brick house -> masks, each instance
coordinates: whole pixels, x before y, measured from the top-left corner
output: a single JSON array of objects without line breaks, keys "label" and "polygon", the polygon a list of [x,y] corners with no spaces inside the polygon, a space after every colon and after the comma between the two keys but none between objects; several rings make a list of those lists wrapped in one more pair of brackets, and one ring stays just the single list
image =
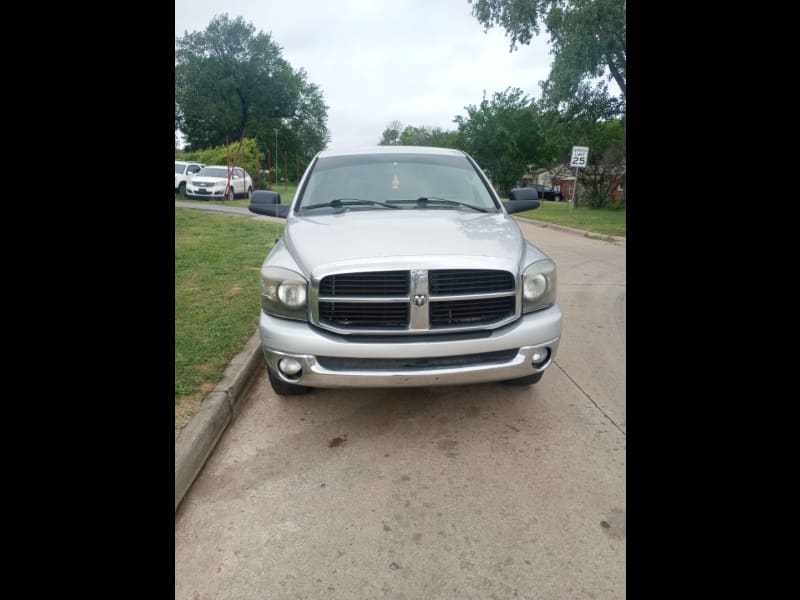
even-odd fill
[{"label": "brick house", "polygon": [[623,173],[617,176],[614,181],[613,184],[611,196],[613,201],[617,202],[621,200],[625,197],[625,185],[626,173]]},{"label": "brick house", "polygon": [[574,172],[569,170],[565,165],[561,165],[552,169],[538,169],[523,176],[523,185],[527,185],[533,183],[550,187],[555,191],[561,192],[563,199],[567,200],[571,197],[572,189],[575,181]]},{"label": "brick house", "polygon": [[[569,200],[572,196],[572,191],[575,184],[575,177],[574,170],[565,165],[560,165],[551,170],[543,169],[538,169],[530,173],[523,174],[522,185],[527,185],[533,183],[550,186],[556,191],[560,191],[564,200]],[[625,180],[626,172],[623,166],[622,172],[615,177],[612,186],[611,197],[613,201],[618,202],[625,196]],[[576,192],[580,194],[582,187],[579,183]]]}]

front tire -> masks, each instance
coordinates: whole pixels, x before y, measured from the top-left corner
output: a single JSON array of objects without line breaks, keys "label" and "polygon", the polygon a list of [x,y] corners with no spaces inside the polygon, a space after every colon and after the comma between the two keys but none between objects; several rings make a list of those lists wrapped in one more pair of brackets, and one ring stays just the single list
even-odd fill
[{"label": "front tire", "polygon": [[272,372],[273,371],[267,367],[270,384],[275,393],[282,396],[301,395],[309,393],[312,391],[309,387],[289,383],[282,380]]},{"label": "front tire", "polygon": [[554,201],[559,202],[563,199],[562,198],[560,194],[556,194],[554,197]]},{"label": "front tire", "polygon": [[179,184],[178,193],[179,195],[185,197],[186,193],[186,182],[182,182]]},{"label": "front tire", "polygon": [[541,379],[544,373],[545,372],[540,372],[531,375],[516,379],[504,381],[503,383],[509,385],[514,385],[519,386],[530,385],[538,383]]}]

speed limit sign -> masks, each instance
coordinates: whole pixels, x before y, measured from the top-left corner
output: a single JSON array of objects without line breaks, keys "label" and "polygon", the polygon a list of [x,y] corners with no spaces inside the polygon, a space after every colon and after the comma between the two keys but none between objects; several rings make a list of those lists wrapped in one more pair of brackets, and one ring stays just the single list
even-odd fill
[{"label": "speed limit sign", "polygon": [[586,167],[588,156],[589,147],[573,146],[572,150],[572,154],[570,163],[570,167],[582,168]]}]

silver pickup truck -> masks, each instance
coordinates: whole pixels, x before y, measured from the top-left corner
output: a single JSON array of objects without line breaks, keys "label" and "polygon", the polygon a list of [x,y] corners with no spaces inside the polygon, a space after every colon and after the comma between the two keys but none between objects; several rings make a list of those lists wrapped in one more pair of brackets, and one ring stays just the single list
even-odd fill
[{"label": "silver pickup truck", "polygon": [[261,269],[260,334],[273,390],[282,395],[306,393],[315,387],[392,387],[464,384],[495,381],[526,385],[538,382],[555,357],[562,331],[562,314],[556,302],[556,264],[542,252],[525,240],[510,213],[539,207],[536,190],[522,187],[511,191],[508,202],[501,202],[489,181],[473,159],[462,151],[434,148],[385,146],[344,152],[323,151],[313,159],[303,176],[291,205],[282,205],[276,192],[255,191],[250,200],[249,211],[287,219],[284,234],[266,258]]}]

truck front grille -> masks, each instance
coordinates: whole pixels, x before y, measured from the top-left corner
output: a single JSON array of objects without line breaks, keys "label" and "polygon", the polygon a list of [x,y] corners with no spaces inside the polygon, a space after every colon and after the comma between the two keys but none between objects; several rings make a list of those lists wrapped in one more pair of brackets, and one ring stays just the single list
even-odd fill
[{"label": "truck front grille", "polygon": [[377,302],[373,303],[355,302],[341,302],[319,301],[319,307],[320,321],[343,327],[354,328],[405,328],[409,321],[409,303],[397,303]]},{"label": "truck front grille", "polygon": [[433,302],[430,309],[430,323],[432,327],[459,325],[467,325],[486,324],[501,320],[514,315],[515,298],[511,296],[507,297],[464,300]]},{"label": "truck front grille", "polygon": [[482,269],[442,269],[344,273],[329,275],[321,279],[316,295],[317,308],[311,307],[315,321],[322,327],[341,332],[391,332],[420,333],[430,331],[479,329],[494,325],[499,326],[511,321],[517,314],[517,278],[509,271]]},{"label": "truck front grille", "polygon": [[513,291],[515,286],[514,276],[509,272],[493,270],[454,270],[438,270],[430,271],[430,294],[437,295],[470,294],[485,292]]},{"label": "truck front grille", "polygon": [[409,271],[388,271],[384,272],[351,273],[331,275],[321,281],[319,293],[322,296],[347,296],[354,297],[377,296],[403,296],[409,294]]}]

